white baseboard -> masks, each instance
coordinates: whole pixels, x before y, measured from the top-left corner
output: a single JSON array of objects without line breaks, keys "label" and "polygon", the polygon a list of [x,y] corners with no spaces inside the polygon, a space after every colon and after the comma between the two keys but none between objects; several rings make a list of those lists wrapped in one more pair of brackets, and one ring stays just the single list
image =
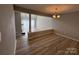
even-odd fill
[{"label": "white baseboard", "polygon": [[16,50],[17,40],[15,40],[15,42],[14,53],[13,55],[16,55]]},{"label": "white baseboard", "polygon": [[64,34],[59,33],[55,32],[55,34],[68,38],[73,40],[79,42],[79,39],[73,38]]}]

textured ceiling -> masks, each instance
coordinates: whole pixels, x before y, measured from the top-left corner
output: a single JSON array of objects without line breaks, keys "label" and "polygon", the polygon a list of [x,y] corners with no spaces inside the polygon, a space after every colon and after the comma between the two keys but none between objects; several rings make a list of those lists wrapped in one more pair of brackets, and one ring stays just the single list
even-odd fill
[{"label": "textured ceiling", "polygon": [[[73,12],[79,11],[79,4],[18,4],[17,6],[30,9],[38,11],[49,14],[52,14],[56,12],[62,14]],[[56,9],[57,7],[57,11]]]}]

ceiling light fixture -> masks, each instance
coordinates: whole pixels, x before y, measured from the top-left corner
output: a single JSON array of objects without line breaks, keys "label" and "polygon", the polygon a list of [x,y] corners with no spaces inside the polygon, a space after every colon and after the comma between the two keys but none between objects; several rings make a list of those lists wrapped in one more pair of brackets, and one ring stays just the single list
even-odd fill
[{"label": "ceiling light fixture", "polygon": [[59,19],[61,17],[60,14],[57,13],[58,8],[57,10],[57,8],[55,9],[56,11],[52,16],[54,19]]}]

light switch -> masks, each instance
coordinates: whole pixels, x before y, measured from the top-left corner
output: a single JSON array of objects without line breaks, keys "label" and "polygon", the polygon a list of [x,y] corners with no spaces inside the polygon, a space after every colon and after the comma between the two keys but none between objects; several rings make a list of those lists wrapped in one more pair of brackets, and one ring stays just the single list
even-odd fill
[{"label": "light switch", "polygon": [[1,31],[0,33],[0,43],[1,41]]}]

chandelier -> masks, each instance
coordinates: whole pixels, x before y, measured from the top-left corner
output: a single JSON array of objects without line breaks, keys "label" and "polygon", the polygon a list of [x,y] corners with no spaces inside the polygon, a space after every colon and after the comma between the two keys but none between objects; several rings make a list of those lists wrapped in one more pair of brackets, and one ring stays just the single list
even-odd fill
[{"label": "chandelier", "polygon": [[[60,14],[59,14],[56,12],[51,16],[55,19],[59,19],[61,17]],[[59,9],[56,8],[55,10],[57,11]]]}]

